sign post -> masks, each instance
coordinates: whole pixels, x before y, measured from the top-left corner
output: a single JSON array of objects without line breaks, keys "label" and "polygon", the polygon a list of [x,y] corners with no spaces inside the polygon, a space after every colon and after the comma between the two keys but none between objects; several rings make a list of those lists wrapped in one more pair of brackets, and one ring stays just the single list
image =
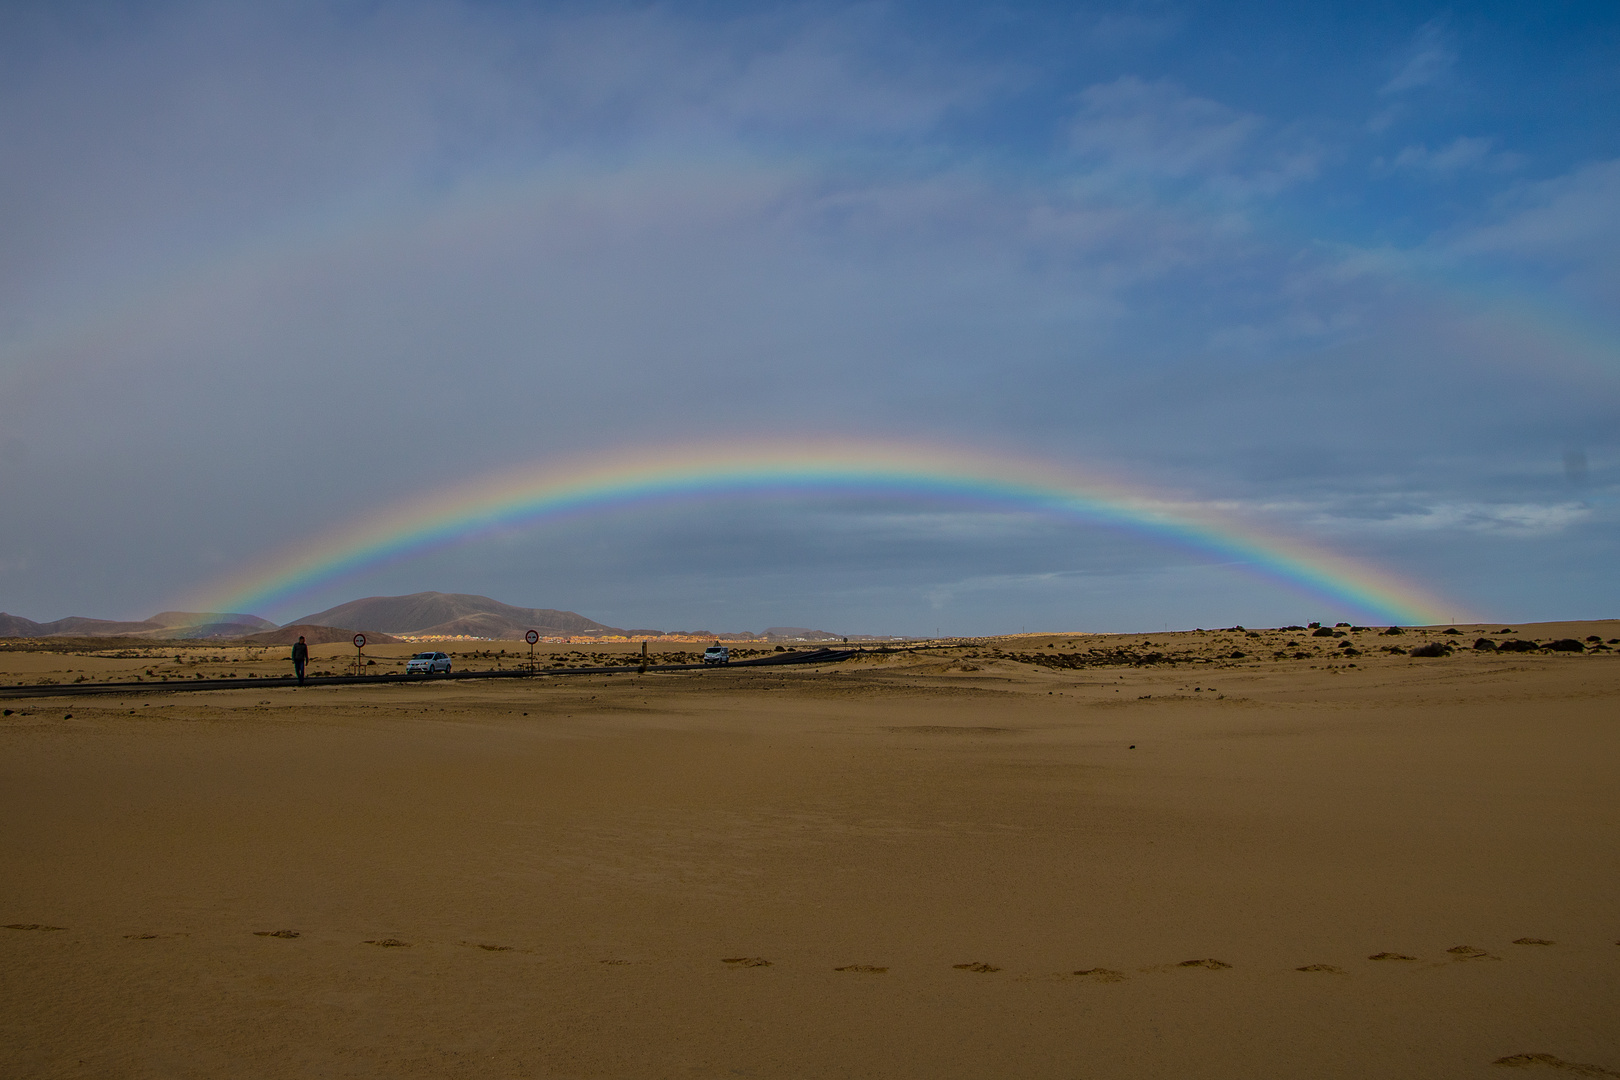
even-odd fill
[{"label": "sign post", "polygon": [[648,658],[648,642],[644,639],[641,645],[641,660],[639,672],[643,674],[647,672]]},{"label": "sign post", "polygon": [[535,671],[535,667],[534,648],[539,638],[537,631],[531,629],[526,632],[525,639],[529,645],[529,669],[531,673]]},{"label": "sign post", "polygon": [[358,633],[353,637],[353,642],[357,650],[355,673],[358,677],[362,672],[362,663],[363,649],[367,639],[363,633]]}]

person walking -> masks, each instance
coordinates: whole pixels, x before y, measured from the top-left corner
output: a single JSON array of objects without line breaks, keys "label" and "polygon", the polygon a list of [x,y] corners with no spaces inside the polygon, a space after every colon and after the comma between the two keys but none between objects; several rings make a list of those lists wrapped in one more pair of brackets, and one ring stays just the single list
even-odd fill
[{"label": "person walking", "polygon": [[300,636],[292,648],[291,658],[294,666],[297,679],[300,686],[304,685],[306,667],[309,657],[309,650],[304,636]]}]

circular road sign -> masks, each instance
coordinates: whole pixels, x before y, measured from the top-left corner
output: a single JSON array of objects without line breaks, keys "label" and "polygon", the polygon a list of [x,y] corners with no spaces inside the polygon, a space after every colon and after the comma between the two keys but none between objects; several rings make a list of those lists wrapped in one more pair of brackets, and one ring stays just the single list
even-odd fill
[{"label": "circular road sign", "polygon": [[357,648],[362,648],[365,644],[367,639],[363,633],[358,633],[353,637],[353,642]]},{"label": "circular road sign", "polygon": [[533,645],[537,643],[539,639],[539,635],[536,631],[531,629],[525,635],[525,639],[529,644]]}]

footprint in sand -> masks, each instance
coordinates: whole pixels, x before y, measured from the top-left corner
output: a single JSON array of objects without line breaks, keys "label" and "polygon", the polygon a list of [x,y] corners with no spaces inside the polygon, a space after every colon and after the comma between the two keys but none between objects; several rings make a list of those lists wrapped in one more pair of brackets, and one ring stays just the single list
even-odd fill
[{"label": "footprint in sand", "polygon": [[1459,961],[1472,960],[1500,960],[1500,957],[1492,955],[1483,950],[1467,945],[1458,945],[1447,950],[1448,954],[1452,955],[1454,959]]},{"label": "footprint in sand", "polygon": [[1231,965],[1213,958],[1197,959],[1180,962],[1177,966],[1183,968],[1202,968],[1210,970],[1218,970],[1229,969]]},{"label": "footprint in sand", "polygon": [[1517,938],[1512,943],[1518,945],[1547,946],[1553,946],[1555,942],[1545,939],[1525,937]]},{"label": "footprint in sand", "polygon": [[889,969],[885,966],[877,966],[860,964],[837,967],[832,970],[839,972],[864,973],[871,974],[880,974],[887,973]]},{"label": "footprint in sand", "polygon": [[61,931],[66,929],[65,927],[34,923],[5,924],[5,928],[14,930],[53,931]]},{"label": "footprint in sand", "polygon": [[514,947],[503,945],[464,941],[458,943],[467,947],[472,947],[491,952],[514,951]]},{"label": "footprint in sand", "polygon": [[1340,968],[1336,966],[1328,964],[1317,963],[1303,966],[1296,968],[1296,971],[1312,973],[1326,973],[1342,975],[1346,973]]},{"label": "footprint in sand", "polygon": [[952,965],[954,969],[974,972],[979,973],[990,973],[999,972],[1002,968],[983,962],[971,962]]},{"label": "footprint in sand", "polygon": [[1097,968],[1077,970],[1071,973],[1077,977],[1087,978],[1094,982],[1113,983],[1124,981],[1128,977],[1122,972],[1106,968],[1098,967]]},{"label": "footprint in sand", "polygon": [[296,930],[286,929],[271,931],[261,931],[253,932],[255,936],[283,939],[296,939],[300,937],[300,932]]},{"label": "footprint in sand", "polygon": [[736,957],[734,958],[723,958],[721,962],[736,967],[744,967],[748,968],[773,966],[769,960],[761,957]]},{"label": "footprint in sand", "polygon": [[386,948],[410,947],[410,943],[394,938],[386,938],[382,939],[373,939],[364,941],[363,943]]},{"label": "footprint in sand", "polygon": [[1595,1065],[1565,1061],[1550,1054],[1540,1053],[1511,1055],[1495,1060],[1494,1065],[1521,1068],[1543,1066],[1573,1073],[1578,1076],[1597,1077],[1620,1077],[1620,1073]]},{"label": "footprint in sand", "polygon": [[1393,952],[1382,952],[1368,956],[1368,959],[1376,961],[1417,961],[1416,957]]}]

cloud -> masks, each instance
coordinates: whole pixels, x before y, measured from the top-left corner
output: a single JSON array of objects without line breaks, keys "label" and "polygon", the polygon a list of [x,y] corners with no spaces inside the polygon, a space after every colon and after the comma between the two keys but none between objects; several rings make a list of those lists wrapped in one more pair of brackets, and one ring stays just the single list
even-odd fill
[{"label": "cloud", "polygon": [[1420,27],[1398,61],[1397,71],[1378,89],[1381,96],[1395,95],[1434,85],[1448,78],[1456,63],[1456,53],[1449,43],[1450,35],[1444,18],[1435,18]]},{"label": "cloud", "polygon": [[1531,289],[1544,290],[1547,282],[1556,282],[1559,307],[1567,310],[1559,319],[1593,340],[1592,350],[1611,373],[1620,369],[1614,342],[1620,334],[1615,302],[1620,290],[1620,159],[1589,163],[1552,179],[1518,184],[1501,194],[1485,219],[1454,230],[1437,245],[1451,259],[1485,269]]},{"label": "cloud", "polygon": [[[1441,502],[1360,522],[1363,527],[1388,532],[1472,531],[1525,537],[1565,531],[1592,518],[1593,508],[1585,502],[1533,503],[1499,504]],[[1334,515],[1335,532],[1344,526],[1345,520]]]},{"label": "cloud", "polygon": [[1393,73],[1378,89],[1378,96],[1386,102],[1368,118],[1364,127],[1373,134],[1384,132],[1412,113],[1409,97],[1418,91],[1440,87],[1450,82],[1457,59],[1447,21],[1444,17],[1437,17],[1422,25],[1392,62]]},{"label": "cloud", "polygon": [[1240,200],[1259,195],[1270,195],[1317,174],[1321,154],[1305,141],[1279,133],[1260,116],[1235,110],[1215,100],[1192,95],[1170,80],[1149,81],[1129,75],[1084,89],[1068,133],[1070,147],[1096,170],[1093,176],[1115,182],[1190,181],[1201,183],[1209,193]]},{"label": "cloud", "polygon": [[1491,152],[1497,140],[1493,137],[1474,137],[1461,136],[1434,151],[1421,144],[1407,145],[1386,165],[1380,160],[1375,163],[1375,172],[1405,172],[1434,177],[1449,177],[1465,171],[1485,170],[1504,172],[1523,165],[1525,159],[1520,155]]},{"label": "cloud", "polygon": [[1233,171],[1263,124],[1258,117],[1242,114],[1214,101],[1189,95],[1169,80],[1149,82],[1135,76],[1124,76],[1110,83],[1091,86],[1080,94],[1081,107],[1070,129],[1070,145],[1079,153],[1102,160],[1110,170],[1173,178]]},{"label": "cloud", "polygon": [[1495,220],[1461,234],[1452,246],[1462,252],[1504,254],[1569,262],[1598,262],[1613,264],[1620,239],[1620,159],[1586,164],[1563,176],[1523,185],[1501,198]]},{"label": "cloud", "polygon": [[14,297],[19,309],[56,304],[66,292],[103,289],[275,231],[309,226],[310,220],[399,207],[490,177],[524,172],[562,160],[623,160],[648,154],[724,156],[749,141],[800,146],[824,140],[843,150],[922,137],[952,111],[985,99],[1001,74],[888,32],[881,9],[852,5],[817,17],[776,10],[716,23],[680,18],[662,7],[613,6],[597,11],[524,12],[445,2],[369,9],[307,1],[279,7],[160,4],[144,10],[126,33],[90,33],[68,19],[35,34],[37,56],[19,48],[0,98],[0,150],[9,164],[0,176],[1,302]]},{"label": "cloud", "polygon": [[1127,49],[1159,44],[1177,33],[1181,27],[1181,20],[1173,14],[1144,15],[1134,12],[1114,12],[1101,15],[1092,25],[1089,36],[1093,42],[1107,49]]},{"label": "cloud", "polygon": [[[1509,333],[1410,283],[1508,266],[1535,288],[1565,290],[1565,273],[1596,283],[1615,263],[1620,164],[1588,163],[1555,180],[1514,182],[1494,204],[1481,194],[1504,152],[1482,137],[1412,139],[1393,170],[1474,183],[1368,185],[1364,159],[1345,148],[1361,105],[1318,116],[1317,98],[1210,76],[1205,43],[1163,37],[1151,78],[1117,56],[1056,60],[1046,38],[1001,53],[961,20],[926,21],[886,5],[752,7],[730,16],[665,5],[329,4],[308,0],[292,8],[155,4],[115,27],[0,35],[11,62],[0,100],[0,474],[0,606],[39,614],[150,614],[220,559],[237,566],[405,495],[520,462],[626,446],[793,434],[944,440],[1106,468],[1237,507],[1298,504],[1269,518],[1404,561],[1451,521],[1457,543],[1554,536],[1560,498],[1502,479],[1502,464],[1586,445],[1598,463],[1612,456],[1613,392],[1563,375],[1571,351],[1528,322]],[[1036,600],[1047,575],[1086,568],[1053,614],[1094,588],[1125,614],[1173,556],[1071,530],[1043,531],[1007,518],[860,514],[778,506],[767,528],[753,504],[729,516],[693,512],[643,578],[616,577],[661,529],[659,512],[580,524],[565,550],[529,534],[378,572],[372,591],[458,588],[645,625],[691,606],[757,613],[721,625],[807,623],[889,629],[932,629],[928,596],[956,581],[983,627]],[[1439,31],[1398,62],[1386,103],[1435,81]],[[1407,491],[1418,474],[1427,494],[1378,511],[1412,520],[1382,532],[1352,528],[1368,491]],[[1434,572],[1490,582],[1496,564],[1460,552]],[[1096,23],[1123,47],[1159,31],[1121,17]],[[1211,577],[1196,620],[1245,594]],[[835,556],[818,579],[802,568],[817,549]],[[925,572],[906,568],[934,537]]]}]

